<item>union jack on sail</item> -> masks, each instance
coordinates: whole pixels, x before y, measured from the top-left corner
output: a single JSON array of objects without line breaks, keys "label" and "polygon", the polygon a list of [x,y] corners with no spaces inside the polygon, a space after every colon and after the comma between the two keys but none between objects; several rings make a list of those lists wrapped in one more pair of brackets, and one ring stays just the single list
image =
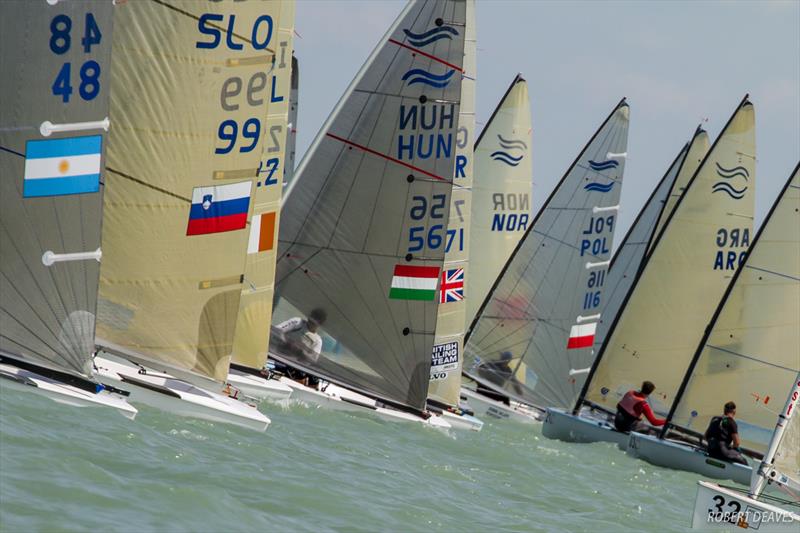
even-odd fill
[{"label": "union jack on sail", "polygon": [[464,299],[464,269],[462,268],[443,270],[440,288],[440,303],[445,303],[461,301]]}]

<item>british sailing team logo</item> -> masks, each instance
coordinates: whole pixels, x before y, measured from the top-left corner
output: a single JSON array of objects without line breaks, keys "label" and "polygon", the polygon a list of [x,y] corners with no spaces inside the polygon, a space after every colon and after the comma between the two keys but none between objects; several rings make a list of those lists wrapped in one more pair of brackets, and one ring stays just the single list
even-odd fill
[{"label": "british sailing team logo", "polygon": [[[716,182],[712,186],[712,193],[723,192],[727,194],[732,198],[738,200],[743,198],[748,188],[749,172],[747,169],[741,166],[736,166],[729,169],[722,166],[716,161],[716,174],[724,179]],[[743,183],[738,188],[733,184],[738,181],[741,182],[743,179]]]},{"label": "british sailing team logo", "polygon": [[422,47],[442,39],[452,40],[453,36],[458,36],[458,31],[454,28],[448,25],[444,25],[442,19],[438,19],[435,21],[436,27],[421,33],[415,33],[407,29],[402,30],[408,38],[408,43],[416,47]]},{"label": "british sailing team logo", "polygon": [[[501,149],[496,151],[491,154],[492,159],[513,167],[517,167],[524,157],[525,151],[528,148],[526,143],[522,140],[516,139],[505,139],[498,133],[498,143]],[[514,153],[518,153],[520,155],[514,155]]]},{"label": "british sailing team logo", "polygon": [[[591,169],[597,172],[601,172],[606,170],[615,169],[619,166],[619,162],[615,160],[608,160],[597,162],[589,159],[588,163]],[[587,183],[584,187],[585,191],[607,193],[613,189],[615,182],[612,182],[605,184],[595,181]]]}]

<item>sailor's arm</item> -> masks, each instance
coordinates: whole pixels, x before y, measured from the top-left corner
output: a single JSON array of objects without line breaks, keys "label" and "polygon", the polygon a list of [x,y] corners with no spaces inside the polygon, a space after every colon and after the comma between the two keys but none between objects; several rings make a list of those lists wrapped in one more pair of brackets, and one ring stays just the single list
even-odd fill
[{"label": "sailor's arm", "polygon": [[660,419],[655,416],[649,404],[645,402],[643,408],[643,413],[651,425],[656,426],[662,426],[666,423],[666,419]]}]

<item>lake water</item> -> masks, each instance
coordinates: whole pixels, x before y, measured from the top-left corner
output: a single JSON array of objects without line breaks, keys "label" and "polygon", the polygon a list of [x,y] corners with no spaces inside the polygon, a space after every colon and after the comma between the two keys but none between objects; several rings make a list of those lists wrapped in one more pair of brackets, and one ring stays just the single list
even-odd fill
[{"label": "lake water", "polygon": [[142,406],[135,422],[105,409],[65,407],[42,397],[2,387],[0,398],[0,526],[1,530],[218,531],[334,530],[339,531],[473,531],[491,529],[538,531],[687,531],[695,498],[697,475],[658,468],[628,457],[610,444],[577,445],[544,439],[540,428],[488,421],[481,433],[461,432],[445,433],[419,425],[395,423],[297,405],[263,404],[261,408],[273,421],[266,433],[178,417]]}]

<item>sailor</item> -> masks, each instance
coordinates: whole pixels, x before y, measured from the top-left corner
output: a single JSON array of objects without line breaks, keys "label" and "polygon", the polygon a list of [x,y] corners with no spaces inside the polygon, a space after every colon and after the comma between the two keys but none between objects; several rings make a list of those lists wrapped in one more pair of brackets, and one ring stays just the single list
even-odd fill
[{"label": "sailor", "polygon": [[628,432],[632,431],[645,432],[649,432],[649,426],[642,421],[642,415],[645,416],[652,426],[662,426],[666,423],[666,419],[660,419],[655,416],[647,400],[648,396],[654,391],[655,387],[653,383],[649,381],[644,381],[639,391],[631,390],[626,393],[617,405],[617,412],[614,421],[615,428],[621,432]]},{"label": "sailor", "polygon": [[[499,355],[501,360],[483,363],[477,368],[480,375],[489,381],[502,387],[509,383],[513,386],[514,390],[517,394],[522,395],[523,391],[521,386],[515,376],[510,364],[513,358],[512,352],[508,351],[504,351]],[[486,393],[483,387],[479,385],[479,392]]]},{"label": "sailor", "polygon": [[737,449],[740,447],[740,441],[738,433],[738,426],[735,420],[736,410],[736,406],[734,402],[730,401],[724,405],[724,415],[712,417],[704,436],[707,441],[707,449],[708,453],[711,457],[730,462],[746,465],[748,464],[746,460]]},{"label": "sailor", "polygon": [[[315,363],[319,359],[322,349],[322,339],[318,331],[327,318],[326,312],[319,308],[315,308],[309,314],[307,320],[300,317],[293,317],[275,326],[275,330],[280,333],[282,342],[290,352],[311,363]],[[276,364],[276,369],[290,378],[307,386],[315,387],[320,382],[317,378],[302,371],[283,364]]]}]

